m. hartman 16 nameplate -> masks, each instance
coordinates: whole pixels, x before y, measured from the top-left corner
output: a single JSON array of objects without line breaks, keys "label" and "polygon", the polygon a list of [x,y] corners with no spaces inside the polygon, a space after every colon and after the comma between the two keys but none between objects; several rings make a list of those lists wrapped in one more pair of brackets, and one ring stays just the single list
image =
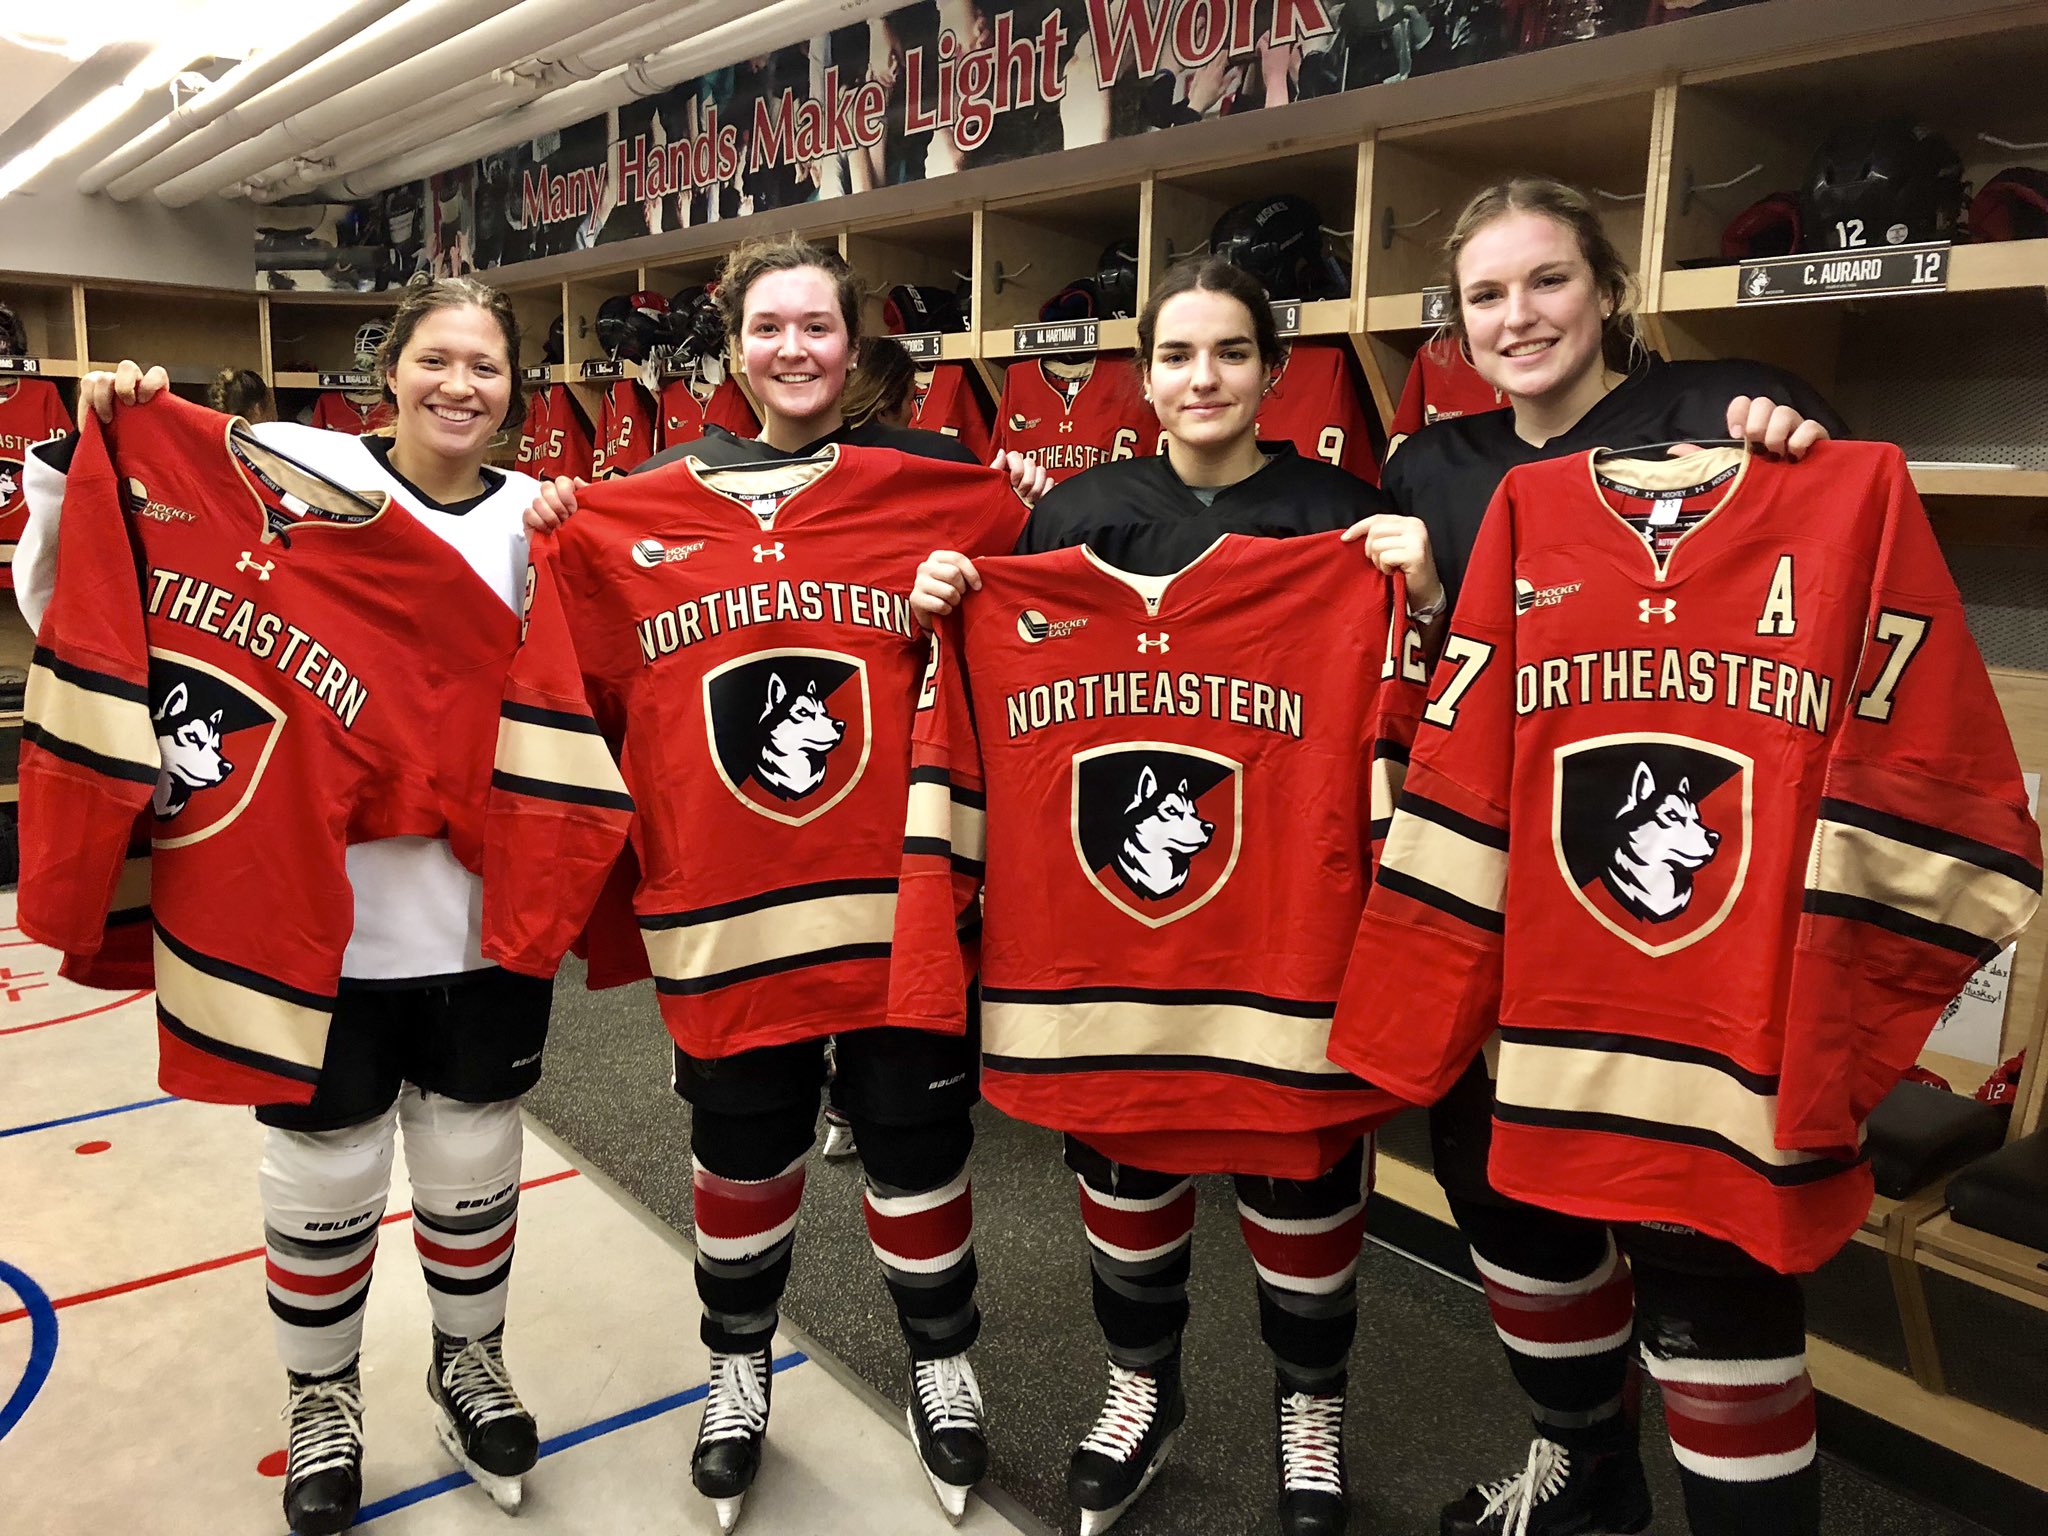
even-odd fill
[{"label": "m. hartman 16 nameplate", "polygon": [[1780,303],[1845,295],[1872,295],[1944,291],[1947,287],[1951,249],[1947,242],[1769,258],[1741,263],[1738,281],[1738,304]]},{"label": "m. hartman 16 nameplate", "polygon": [[1013,326],[1013,351],[1025,355],[1050,354],[1078,351],[1089,351],[1098,349],[1099,321],[1088,320]]}]

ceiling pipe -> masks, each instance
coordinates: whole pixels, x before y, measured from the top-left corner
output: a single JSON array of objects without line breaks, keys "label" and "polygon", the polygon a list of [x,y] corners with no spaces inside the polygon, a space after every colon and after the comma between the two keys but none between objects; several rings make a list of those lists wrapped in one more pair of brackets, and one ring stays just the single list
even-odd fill
[{"label": "ceiling pipe", "polygon": [[561,129],[637,98],[657,94],[691,78],[847,26],[856,25],[900,7],[904,0],[833,0],[823,5],[794,0],[714,29],[701,36],[568,87],[428,147],[398,156],[326,184],[323,190],[338,199],[360,198],[403,182],[414,181],[553,130]]},{"label": "ceiling pipe", "polygon": [[89,169],[79,182],[80,191],[104,191],[116,200],[127,201],[253,136],[283,118],[517,3],[513,0],[421,0],[393,5],[383,0],[361,0],[304,39],[273,56],[250,62],[168,117],[163,124]]}]

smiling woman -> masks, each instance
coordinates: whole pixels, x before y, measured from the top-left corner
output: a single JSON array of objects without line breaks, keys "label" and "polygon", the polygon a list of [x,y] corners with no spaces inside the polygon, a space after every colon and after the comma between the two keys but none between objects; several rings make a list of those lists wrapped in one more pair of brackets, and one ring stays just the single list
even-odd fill
[{"label": "smiling woman", "polygon": [[524,398],[517,374],[520,334],[516,316],[504,295],[472,278],[447,278],[410,286],[393,315],[378,361],[385,398],[397,408],[387,467],[437,503],[478,495],[485,487],[481,471],[493,436],[519,418]]}]

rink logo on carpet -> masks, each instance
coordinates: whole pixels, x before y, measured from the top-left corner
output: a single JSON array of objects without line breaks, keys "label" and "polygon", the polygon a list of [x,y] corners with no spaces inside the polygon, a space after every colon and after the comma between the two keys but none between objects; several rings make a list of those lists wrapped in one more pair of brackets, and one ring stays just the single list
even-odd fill
[{"label": "rink logo on carpet", "polygon": [[1072,772],[1072,837],[1075,854],[1090,885],[1119,910],[1149,927],[1159,928],[1207,904],[1227,883],[1239,860],[1242,765],[1228,758],[1176,743],[1136,742],[1092,749],[1075,755]]}]

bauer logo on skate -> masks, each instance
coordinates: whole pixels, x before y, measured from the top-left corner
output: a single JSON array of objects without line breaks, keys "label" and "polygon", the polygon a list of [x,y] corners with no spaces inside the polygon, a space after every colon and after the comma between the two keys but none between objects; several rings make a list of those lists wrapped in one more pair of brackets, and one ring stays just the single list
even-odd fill
[{"label": "bauer logo on skate", "polygon": [[1224,886],[1237,865],[1241,838],[1242,766],[1234,760],[1190,747],[1154,742],[1136,742],[1087,750],[1073,758],[1071,824],[1074,850],[1088,882],[1115,907],[1148,927],[1159,928],[1205,905]]},{"label": "bauer logo on skate", "polygon": [[803,826],[833,808],[854,788],[867,764],[872,746],[866,665],[858,658],[832,652],[787,648],[751,654],[713,670],[703,681],[704,714],[710,755],[721,779],[737,798],[757,813],[790,826]]}]

